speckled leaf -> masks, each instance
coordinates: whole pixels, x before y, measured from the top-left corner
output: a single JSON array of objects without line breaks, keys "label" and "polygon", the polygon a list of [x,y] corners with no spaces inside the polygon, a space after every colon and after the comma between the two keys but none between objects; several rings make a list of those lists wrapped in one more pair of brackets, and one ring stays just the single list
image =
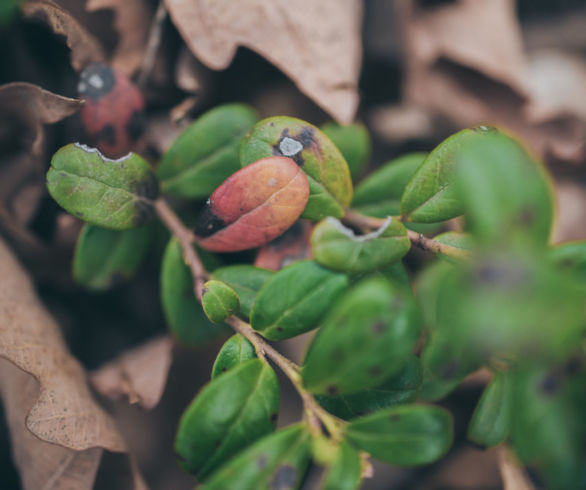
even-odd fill
[{"label": "speckled leaf", "polygon": [[553,200],[552,186],[544,168],[515,140],[501,133],[492,133],[474,141],[474,144],[462,149],[457,158],[458,164],[458,186],[460,198],[465,206],[467,228],[477,239],[480,245],[511,244],[522,247],[532,246],[543,247],[548,243],[553,221]]},{"label": "speckled leaf", "polygon": [[432,223],[446,220],[461,215],[465,209],[457,191],[456,180],[456,161],[465,148],[474,145],[483,137],[494,133],[495,129],[483,127],[466,129],[455,134],[444,141],[433,150],[419,167],[405,189],[401,201],[401,215],[409,221],[420,223]]},{"label": "speckled leaf", "polygon": [[268,280],[258,294],[254,303],[250,319],[252,327],[269,340],[279,340],[295,336],[317,327],[320,321],[335,300],[347,287],[349,282],[347,276],[323,268],[313,261],[299,261],[277,272]]},{"label": "speckled leaf", "polygon": [[163,156],[157,168],[157,175],[161,182],[161,189],[170,195],[188,198],[207,198],[223,181],[240,168],[238,150],[241,140],[259,118],[253,109],[243,104],[226,104],[208,111],[181,132]]},{"label": "speckled leaf", "polygon": [[467,438],[478,444],[487,447],[492,447],[504,441],[508,435],[510,430],[511,417],[513,408],[511,404],[512,402],[511,383],[506,374],[497,371],[489,384],[485,389],[475,410],[468,427]]},{"label": "speckled leaf", "polygon": [[268,364],[258,359],[252,359],[233,368],[204,386],[182,415],[175,443],[175,449],[181,460],[181,466],[202,481],[218,468],[229,458],[268,433],[274,430],[278,414],[279,404],[279,388],[276,375]]},{"label": "speckled leaf", "polygon": [[362,123],[356,123],[348,125],[341,125],[334,122],[329,122],[322,125],[320,128],[333,142],[341,152],[345,159],[348,165],[352,179],[355,180],[360,176],[368,163],[371,151],[371,139],[367,127]]},{"label": "speckled leaf", "polygon": [[89,223],[105,228],[121,230],[135,227],[145,224],[154,216],[153,202],[159,192],[156,178],[152,172],[148,163],[139,156],[132,153],[117,160],[111,160],[105,157],[97,150],[75,143],[63,147],[53,156],[47,176],[47,186],[50,194],[65,210]]},{"label": "speckled leaf", "polygon": [[570,242],[560,244],[548,250],[548,256],[551,261],[565,271],[574,275],[583,282],[586,281],[586,240]]},{"label": "speckled leaf", "polygon": [[77,283],[91,290],[100,291],[106,290],[122,281],[130,279],[141,265],[152,239],[152,230],[149,226],[122,231],[109,230],[86,224],[82,230],[78,238],[73,260],[73,277]]},{"label": "speckled leaf", "polygon": [[302,217],[315,220],[321,219],[327,216],[342,217],[345,209],[352,201],[352,183],[347,163],[341,153],[329,138],[316,127],[304,121],[295,118],[279,116],[265,119],[256,124],[251,132],[242,142],[240,149],[240,162],[243,167],[263,158],[276,155],[292,158],[308,177],[310,192],[309,200]]},{"label": "speckled leaf", "polygon": [[213,365],[211,377],[214,379],[230,369],[256,357],[255,349],[249,341],[240,334],[235,334],[226,341],[222,347]]},{"label": "speckled leaf", "polygon": [[292,159],[281,157],[269,157],[257,161],[233,174],[213,193],[198,217],[194,231],[199,241],[199,245],[208,250],[219,252],[233,252],[257,247],[269,242],[280,235],[296,221],[305,208],[309,194],[307,178]]},{"label": "speckled leaf", "polygon": [[347,420],[366,415],[376,411],[398,405],[415,401],[417,397],[422,380],[422,369],[420,360],[412,354],[409,360],[401,370],[379,386],[350,395],[336,396],[317,395],[316,397],[320,404],[329,412],[340,418]]},{"label": "speckled leaf", "polygon": [[328,217],[314,228],[311,238],[312,249],[315,260],[326,267],[336,270],[355,273],[372,271],[389,265],[401,259],[409,250],[411,245],[405,227],[398,221],[388,217],[386,223],[377,230],[364,235],[357,235],[335,218]]},{"label": "speckled leaf", "polygon": [[[456,252],[462,252],[471,254],[475,247],[475,241],[473,236],[467,233],[457,232],[446,232],[432,238],[436,241],[452,249]],[[441,253],[437,254],[448,261],[459,262],[462,260],[454,258],[455,257]]]},{"label": "speckled leaf", "polygon": [[240,314],[246,318],[250,317],[252,306],[258,292],[266,282],[273,275],[273,271],[256,267],[249,265],[236,265],[234,266],[229,266],[217,269],[212,273],[212,278],[220,280],[224,282],[234,289],[240,300]]},{"label": "speckled leaf", "polygon": [[217,280],[209,280],[204,285],[202,300],[202,305],[204,312],[210,321],[214,323],[220,323],[230,316],[238,312],[240,306],[238,297],[234,290],[229,286],[221,281]]},{"label": "speckled leaf", "polygon": [[309,348],[302,372],[303,383],[306,389],[315,394],[339,395],[355,393],[378,386],[402,368],[409,362],[411,352],[419,336],[420,322],[414,299],[401,288],[393,285],[381,277],[365,279],[355,286],[336,302]]},{"label": "speckled leaf", "polygon": [[405,405],[384,410],[351,422],[346,428],[345,432],[349,442],[359,448],[368,452],[375,458],[390,464],[405,466],[411,466],[428,464],[438,459],[446,453],[452,443],[453,437],[453,427],[452,416],[445,410],[435,406],[413,405]]},{"label": "speckled leaf", "polygon": [[195,297],[192,277],[189,269],[185,264],[181,247],[177,240],[171,239],[164,253],[160,280],[161,288],[161,300],[168,327],[173,335],[180,343],[193,346],[201,344],[213,338],[223,331],[209,321],[205,315],[201,306]]},{"label": "speckled leaf", "polygon": [[203,487],[204,490],[240,490],[244,489],[291,490],[298,489],[309,463],[311,454],[311,438],[306,428],[299,423],[282,429],[262,439],[247,450],[242,452],[224,465],[208,479]]},{"label": "speckled leaf", "polygon": [[360,487],[362,468],[360,454],[346,442],[342,442],[339,447],[337,454],[333,462],[326,469],[322,478],[320,490],[356,490]]}]

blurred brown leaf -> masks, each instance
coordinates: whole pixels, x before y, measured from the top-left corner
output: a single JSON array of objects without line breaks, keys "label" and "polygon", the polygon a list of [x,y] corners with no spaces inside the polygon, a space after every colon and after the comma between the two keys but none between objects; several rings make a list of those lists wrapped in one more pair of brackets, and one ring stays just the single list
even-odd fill
[{"label": "blurred brown leaf", "polygon": [[351,122],[355,115],[358,103],[357,85],[361,62],[361,33],[362,3],[358,0],[302,0],[292,3],[285,0],[242,0],[238,2],[199,0],[164,0],[171,18],[191,50],[199,60],[211,68],[218,70],[226,68],[233,58],[238,46],[245,46],[259,53],[290,77],[302,91],[340,122]]},{"label": "blurred brown leaf", "polygon": [[503,490],[536,490],[536,488],[529,480],[525,474],[525,471],[509,448],[506,446],[500,446],[498,452],[499,469],[503,484]]},{"label": "blurred brown leaf", "polygon": [[98,62],[102,62],[106,59],[104,53],[99,41],[67,11],[49,0],[28,0],[21,7],[25,17],[45,23],[52,29],[55,34],[64,36],[67,44],[71,51],[71,62],[73,67],[78,71],[82,70],[87,64]]},{"label": "blurred brown leaf", "polygon": [[127,394],[130,404],[138,403],[147,410],[155,407],[163,394],[172,358],[172,339],[167,336],[161,336],[124,353],[119,357],[103,366],[97,371],[91,374],[90,380],[95,389],[101,394],[109,398],[116,400]]},{"label": "blurred brown leaf", "polygon": [[86,9],[91,12],[104,9],[112,9],[115,14],[115,28],[119,38],[116,49],[112,56],[111,65],[131,77],[141,66],[147,45],[147,41],[151,24],[152,12],[148,2],[144,0],[87,0]]},{"label": "blurred brown leaf", "polygon": [[[111,418],[91,398],[84,369],[69,353],[57,325],[38,299],[28,276],[7,247],[0,240],[0,317],[4,320],[0,325],[0,356],[12,363],[15,367],[4,361],[0,364],[0,388],[6,410],[13,443],[14,456],[27,489],[50,488],[91,488],[102,451],[125,452],[126,447]],[[139,474],[134,470],[135,489],[146,488]]]}]

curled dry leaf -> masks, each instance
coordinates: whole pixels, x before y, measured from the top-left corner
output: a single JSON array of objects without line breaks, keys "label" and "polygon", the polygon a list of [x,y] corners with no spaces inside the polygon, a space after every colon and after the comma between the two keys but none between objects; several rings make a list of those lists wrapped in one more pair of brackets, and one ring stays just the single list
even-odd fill
[{"label": "curled dry leaf", "polygon": [[22,11],[27,18],[37,20],[47,24],[51,28],[55,34],[60,35],[65,37],[67,45],[71,51],[71,62],[73,67],[78,71],[84,68],[87,64],[105,61],[105,57],[102,47],[96,38],[91,34],[66,10],[49,0],[30,0],[22,4]]},{"label": "curled dry leaf", "polygon": [[111,61],[112,66],[129,76],[133,75],[141,66],[143,61],[151,24],[152,12],[147,1],[143,0],[87,0],[86,9],[91,12],[103,9],[112,9],[115,14],[115,27],[119,40]]},{"label": "curled dry leaf", "polygon": [[[103,448],[115,452],[125,452],[126,447],[112,420],[92,399],[86,381],[86,374],[82,367],[69,353],[55,321],[44,308],[36,296],[31,281],[4,243],[0,241],[0,274],[3,279],[0,283],[0,317],[4,319],[0,326],[0,356],[13,364],[2,361],[0,376],[0,388],[8,418],[16,461],[21,471],[26,489],[51,488],[72,488],[72,480],[75,488],[91,488]],[[134,469],[134,489],[147,488],[138,472]]]},{"label": "curled dry leaf", "polygon": [[198,0],[164,0],[171,18],[191,50],[205,65],[217,70],[226,68],[233,58],[238,46],[245,46],[259,53],[289,76],[301,90],[340,122],[352,122],[356,111],[358,102],[357,86],[361,60],[361,41],[362,3],[358,0],[300,0],[293,4],[285,0],[241,0],[237,2]]},{"label": "curled dry leaf", "polygon": [[115,400],[124,395],[128,396],[129,404],[139,403],[144,409],[151,409],[155,407],[161,398],[165,385],[172,358],[172,341],[167,335],[152,340],[124,353],[119,357],[103,366],[91,375],[90,380],[93,386],[100,394]]}]

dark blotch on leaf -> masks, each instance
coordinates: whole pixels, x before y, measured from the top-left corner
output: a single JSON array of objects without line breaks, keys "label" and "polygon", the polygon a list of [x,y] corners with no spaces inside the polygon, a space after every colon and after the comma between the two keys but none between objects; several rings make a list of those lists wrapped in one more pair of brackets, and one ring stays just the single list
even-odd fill
[{"label": "dark blotch on leaf", "polygon": [[270,415],[270,419],[271,423],[275,424],[277,422],[278,414],[276,413],[274,413]]},{"label": "dark blotch on leaf", "polygon": [[126,127],[129,137],[133,140],[137,140],[142,134],[146,126],[146,121],[145,116],[143,111],[138,110],[133,112],[131,117]]},{"label": "dark blotch on leaf", "polygon": [[329,385],[326,390],[329,395],[336,395],[338,392],[338,387],[335,385]]},{"label": "dark blotch on leaf", "polygon": [[257,467],[262,470],[263,469],[266,467],[267,463],[267,456],[263,454],[264,455],[260,455],[257,461]]},{"label": "dark blotch on leaf", "polygon": [[95,136],[95,141],[104,142],[113,145],[116,143],[116,134],[113,125],[107,123]]},{"label": "dark blotch on leaf", "polygon": [[374,323],[372,327],[372,331],[376,334],[382,334],[385,330],[386,329],[385,324],[381,321],[377,321],[379,322]]},{"label": "dark blotch on leaf", "polygon": [[555,394],[559,387],[559,381],[558,377],[552,374],[547,374],[543,379],[540,384],[540,388],[543,393],[547,395],[551,395]]},{"label": "dark blotch on leaf", "polygon": [[523,208],[520,213],[519,216],[519,223],[524,226],[530,226],[534,223],[535,219],[535,212],[533,209],[529,208]]},{"label": "dark blotch on leaf", "polygon": [[370,368],[369,372],[371,376],[376,377],[380,376],[382,372],[381,368],[379,366],[375,366],[371,368]]},{"label": "dark blotch on leaf", "polygon": [[[78,85],[80,96],[86,97],[96,101],[108,94],[113,88],[115,84],[115,76],[112,68],[106,65],[97,63],[88,66],[80,73],[80,82]],[[89,81],[94,77],[98,77],[102,83],[98,86],[97,86]]]},{"label": "dark blotch on leaf", "polygon": [[203,238],[208,237],[220,230],[226,227],[226,223],[214,214],[209,204],[207,203],[198,216],[196,222],[194,229],[194,233],[198,236]]},{"label": "dark blotch on leaf", "polygon": [[158,197],[159,191],[159,185],[158,181],[156,177],[153,173],[149,172],[144,177],[138,184],[136,189],[136,193],[140,196],[146,199],[154,200]]},{"label": "dark blotch on leaf", "polygon": [[297,469],[289,465],[285,465],[278,468],[270,485],[270,490],[289,490],[294,488],[296,484],[297,480]]},{"label": "dark blotch on leaf", "polygon": [[389,417],[392,422],[398,422],[400,419],[400,415],[398,414],[393,414]]},{"label": "dark blotch on leaf", "polygon": [[110,287],[113,287],[118,285],[124,282],[125,278],[125,276],[119,271],[114,271],[110,277],[110,282],[109,280]]},{"label": "dark blotch on leaf", "polygon": [[448,362],[448,363],[444,365],[441,371],[441,375],[442,379],[446,379],[446,380],[451,378],[455,375],[457,371],[459,366],[458,362],[452,360]]}]

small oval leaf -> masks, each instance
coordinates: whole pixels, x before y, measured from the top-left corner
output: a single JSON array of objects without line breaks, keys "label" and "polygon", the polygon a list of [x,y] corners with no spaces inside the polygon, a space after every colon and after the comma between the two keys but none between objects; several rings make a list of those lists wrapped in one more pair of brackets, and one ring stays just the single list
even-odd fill
[{"label": "small oval leaf", "polygon": [[254,348],[252,345],[246,338],[239,334],[235,334],[226,341],[222,347],[214,363],[212,370],[211,378],[214,379],[230,369],[256,357],[256,353]]},{"label": "small oval leaf", "polygon": [[371,139],[368,130],[364,124],[359,122],[347,125],[343,125],[333,122],[327,122],[319,128],[328,136],[341,152],[347,162],[352,179],[356,180],[360,175],[368,163],[371,151]]},{"label": "small oval leaf", "polygon": [[182,131],[162,157],[156,171],[161,183],[162,190],[170,195],[187,198],[206,198],[227,178],[239,169],[238,149],[241,140],[259,118],[253,109],[243,104],[226,104],[208,111]]},{"label": "small oval leaf", "polygon": [[208,250],[219,252],[231,252],[254,248],[269,242],[287,230],[299,217],[306,205],[309,194],[309,189],[305,175],[290,158],[278,157],[270,157],[258,161],[240,170],[227,179],[211,196],[197,220],[194,231],[199,240],[199,245]]},{"label": "small oval leaf", "polygon": [[269,340],[279,340],[295,336],[317,327],[320,321],[335,300],[348,286],[348,278],[343,274],[336,273],[323,268],[313,261],[300,261],[274,274],[265,284],[258,294],[255,301],[250,318],[252,327]]},{"label": "small oval leaf", "polygon": [[338,395],[354,393],[377,386],[399,371],[409,361],[411,352],[419,336],[420,322],[414,299],[401,288],[392,285],[381,277],[365,279],[356,285],[336,302],[309,348],[302,372],[303,383],[306,389],[315,394]]},{"label": "small oval leaf", "polygon": [[345,431],[348,441],[357,447],[368,452],[375,458],[391,464],[406,466],[411,466],[428,464],[442,457],[452,444],[453,436],[453,424],[451,414],[445,410],[434,406],[412,405],[405,405],[384,410],[356,420],[352,422],[347,426]]},{"label": "small oval leaf", "polygon": [[50,194],[66,211],[87,222],[105,228],[119,230],[133,228],[145,224],[154,217],[153,201],[158,196],[158,186],[156,178],[145,160],[133,153],[116,160],[107,159],[97,150],[75,142],[63,147],[54,154],[51,163],[51,167],[47,174],[47,187]]},{"label": "small oval leaf", "polygon": [[77,283],[91,290],[98,291],[106,290],[122,281],[130,279],[141,265],[151,243],[152,231],[151,227],[141,227],[129,230],[120,231],[110,230],[86,224],[79,235],[75,250],[73,261],[73,277]]},{"label": "small oval leaf", "polygon": [[307,219],[318,220],[328,216],[342,217],[352,198],[352,184],[347,163],[338,149],[330,139],[316,127],[304,121],[289,117],[279,116],[265,119],[256,124],[249,135],[243,140],[240,149],[240,164],[246,166],[260,159],[275,155],[290,157],[306,173],[309,182],[310,194],[308,202],[302,217]]},{"label": "small oval leaf", "polygon": [[227,284],[235,291],[239,298],[240,302],[240,314],[246,318],[250,317],[252,306],[258,292],[267,281],[273,275],[273,271],[249,265],[237,265],[219,268],[212,273],[212,278],[220,280]]},{"label": "small oval leaf", "polygon": [[236,313],[239,309],[240,304],[238,296],[232,288],[221,281],[215,280],[209,280],[204,285],[202,300],[202,306],[208,319],[214,323],[220,323],[230,316]]},{"label": "small oval leaf", "polygon": [[356,490],[360,487],[360,483],[362,478],[362,464],[360,454],[346,442],[342,442],[339,447],[337,454],[334,460],[327,468],[322,478],[320,490]]},{"label": "small oval leaf", "polygon": [[357,235],[335,218],[329,216],[315,227],[311,237],[312,250],[315,260],[326,267],[336,270],[355,273],[372,271],[379,268],[387,266],[401,259],[409,250],[411,245],[408,237],[406,228],[398,221],[393,219],[389,216],[385,224],[379,229],[364,235]]},{"label": "small oval leaf", "polygon": [[233,368],[205,385],[185,411],[181,418],[175,443],[175,450],[182,459],[181,466],[200,480],[204,480],[230,457],[273,430],[276,423],[279,405],[279,387],[275,373],[269,365],[258,359],[252,359]]},{"label": "small oval leaf", "polygon": [[305,427],[301,424],[296,424],[282,429],[261,439],[252,446],[229,461],[208,479],[202,489],[207,490],[235,490],[248,489],[291,490],[299,488],[301,482],[309,463],[311,454],[311,438]]}]

